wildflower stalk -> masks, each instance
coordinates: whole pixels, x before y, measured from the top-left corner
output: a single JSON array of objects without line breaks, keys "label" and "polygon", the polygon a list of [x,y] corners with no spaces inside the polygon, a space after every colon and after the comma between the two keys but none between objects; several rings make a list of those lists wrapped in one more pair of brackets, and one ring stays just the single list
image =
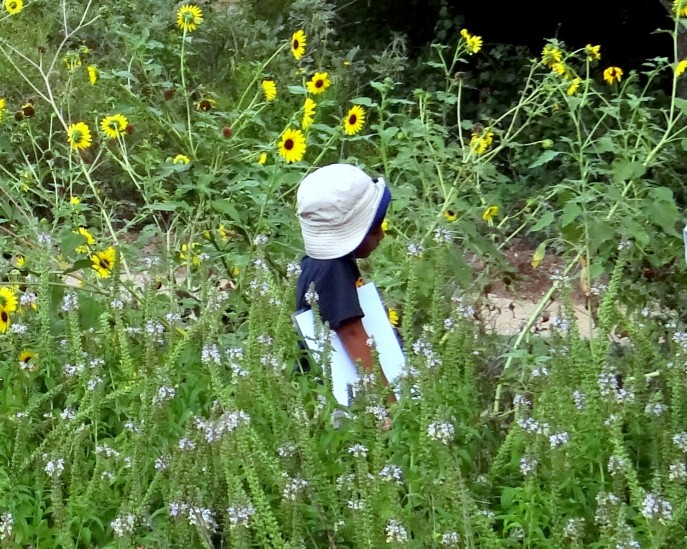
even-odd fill
[{"label": "wildflower stalk", "polygon": [[[281,535],[277,521],[273,515],[263,489],[262,484],[253,464],[251,454],[248,450],[248,441],[240,431],[237,435],[239,450],[242,456],[244,470],[242,475],[246,480],[251,494],[251,498],[255,505],[256,509],[255,519],[256,525],[255,531],[262,547],[278,549],[286,549],[286,545]],[[224,461],[233,461],[234,453],[227,454],[228,446],[223,444]]]},{"label": "wildflower stalk", "polygon": [[39,275],[38,298],[38,314],[40,325],[40,355],[46,364],[51,364],[51,359],[53,350],[51,325],[52,321],[51,312],[51,292],[50,273],[46,264],[41,270]]}]

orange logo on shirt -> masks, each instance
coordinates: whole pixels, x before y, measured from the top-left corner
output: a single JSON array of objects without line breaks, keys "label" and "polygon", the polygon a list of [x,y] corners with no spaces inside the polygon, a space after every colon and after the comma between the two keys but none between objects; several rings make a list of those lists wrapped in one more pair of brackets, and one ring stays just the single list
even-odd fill
[{"label": "orange logo on shirt", "polygon": [[355,281],[356,288],[359,288],[363,286],[364,284],[363,278],[361,277],[360,277]]}]

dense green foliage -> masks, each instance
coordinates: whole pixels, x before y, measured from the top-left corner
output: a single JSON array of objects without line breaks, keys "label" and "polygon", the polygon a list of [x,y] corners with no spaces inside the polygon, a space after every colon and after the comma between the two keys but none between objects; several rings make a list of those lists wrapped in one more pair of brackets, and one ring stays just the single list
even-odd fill
[{"label": "dense green foliage", "polygon": [[[411,67],[425,85],[408,90],[404,40],[399,37],[383,50],[342,48],[333,6],[321,1],[274,2],[269,18],[225,4],[164,8],[156,3],[6,2],[1,15],[0,68],[5,91],[0,128],[0,237],[5,254],[0,262],[0,542],[9,547],[556,547],[675,547],[687,534],[686,336],[682,308],[681,185],[687,103],[674,95],[687,61],[652,59],[641,73],[622,74],[604,65],[603,48],[572,51],[552,40],[541,59],[507,58],[504,47],[485,52],[480,38],[465,31],[451,45],[435,44],[422,66]],[[386,178],[393,194],[385,242],[362,267],[399,316],[409,368],[398,384],[399,403],[387,406],[375,378],[362,378],[359,394],[344,414],[331,396],[326,368],[296,376],[297,338],[291,319],[294,285],[302,244],[293,204],[298,181],[314,168],[335,161],[354,163]],[[512,340],[491,331],[488,289],[496,278],[521,276],[505,252],[522,242],[529,247],[525,273],[548,281],[530,318]],[[572,301],[581,292],[589,311],[589,339],[580,338]],[[552,298],[561,304],[554,318],[541,315]],[[307,39],[302,57],[292,41],[297,30]],[[541,274],[553,254],[561,269]],[[351,123],[351,109],[365,113],[362,125]],[[672,94],[657,92],[656,81],[670,82]]]}]

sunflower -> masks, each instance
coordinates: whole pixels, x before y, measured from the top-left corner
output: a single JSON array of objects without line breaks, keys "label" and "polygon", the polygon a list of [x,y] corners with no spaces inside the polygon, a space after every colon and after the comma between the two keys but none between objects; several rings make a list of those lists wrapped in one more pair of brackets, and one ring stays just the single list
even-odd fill
[{"label": "sunflower", "polygon": [[569,96],[575,95],[581,83],[581,78],[577,77],[573,79],[573,80],[569,86],[566,93]]},{"label": "sunflower", "polygon": [[109,247],[101,252],[97,252],[91,256],[92,266],[100,278],[108,278],[114,269],[116,262],[116,251],[114,247]]},{"label": "sunflower", "polygon": [[482,220],[485,221],[490,222],[493,218],[497,216],[499,212],[499,207],[495,205],[494,205],[487,207],[484,211],[482,215]]},{"label": "sunflower", "polygon": [[77,122],[77,123],[70,125],[67,130],[67,139],[72,149],[83,149],[87,148],[91,145],[92,141],[90,130],[86,124],[82,122]]},{"label": "sunflower", "polygon": [[366,113],[363,107],[355,104],[348,112],[343,122],[345,135],[354,135],[358,133],[362,130],[365,120]]},{"label": "sunflower", "polygon": [[266,164],[267,160],[267,154],[266,152],[262,152],[259,156],[257,162],[261,165],[262,165]]},{"label": "sunflower", "polygon": [[388,319],[392,326],[398,326],[399,324],[399,315],[397,311],[393,308],[389,308],[388,311]]},{"label": "sunflower", "polygon": [[177,12],[177,26],[185,32],[191,32],[196,30],[199,25],[203,22],[203,14],[201,9],[195,5],[191,4],[189,5],[184,5],[179,8]]},{"label": "sunflower", "polygon": [[122,136],[125,132],[128,125],[128,120],[124,115],[116,114],[104,118],[101,123],[101,129],[105,134],[108,137],[112,139],[116,139]]},{"label": "sunflower", "polygon": [[687,59],[682,59],[684,60],[679,61],[675,68],[675,75],[679,77],[680,76],[687,70]]},{"label": "sunflower", "polygon": [[23,7],[23,0],[5,0],[4,6],[7,12],[11,15],[15,15],[22,11]]},{"label": "sunflower", "polygon": [[389,231],[389,223],[388,219],[385,218],[382,223],[381,226],[381,227],[385,234],[386,233]]},{"label": "sunflower", "polygon": [[85,240],[84,244],[77,246],[75,250],[77,253],[86,254],[88,253],[88,247],[95,245],[95,239],[91,233],[87,229],[83,227],[79,227],[74,233],[81,235]]},{"label": "sunflower", "polygon": [[562,54],[561,50],[552,44],[546,44],[542,51],[542,64],[549,67],[555,63],[560,63],[562,60]]},{"label": "sunflower", "polygon": [[0,98],[0,120],[2,120],[6,106],[6,101],[4,98]]},{"label": "sunflower", "polygon": [[493,143],[493,138],[494,134],[489,128],[480,132],[476,132],[472,134],[470,144],[470,148],[478,155],[484,154],[487,150]]},{"label": "sunflower", "polygon": [[82,61],[78,52],[70,51],[65,56],[63,59],[66,67],[69,71],[73,71],[82,65]]},{"label": "sunflower", "polygon": [[301,29],[293,33],[291,41],[291,51],[293,55],[296,60],[300,60],[305,53],[307,42],[305,34]]},{"label": "sunflower", "polygon": [[327,88],[331,85],[331,81],[327,72],[321,73],[316,73],[308,83],[307,81],[307,88],[310,93],[317,95],[325,92]]},{"label": "sunflower", "polygon": [[262,88],[265,98],[267,102],[273,101],[277,96],[277,90],[276,83],[272,80],[266,80],[262,82]]},{"label": "sunflower", "polygon": [[280,155],[289,163],[300,161],[304,156],[306,149],[306,138],[300,130],[288,128],[282,135],[281,140],[278,145]]},{"label": "sunflower", "polygon": [[214,108],[216,104],[216,100],[212,98],[203,98],[195,104],[195,109],[204,112],[208,112]]},{"label": "sunflower", "polygon": [[2,286],[4,287],[0,287],[0,306],[9,313],[15,312],[17,310],[18,300],[17,302],[16,292],[11,288],[7,286]]},{"label": "sunflower", "polygon": [[34,116],[35,114],[35,110],[33,102],[30,100],[25,103],[25,104],[21,106],[21,114],[23,118],[30,118]]},{"label": "sunflower", "polygon": [[460,34],[465,40],[467,49],[470,54],[474,54],[480,51],[481,47],[482,49],[483,41],[480,36],[472,35],[465,29],[462,29]]},{"label": "sunflower", "polygon": [[601,59],[600,49],[601,45],[595,45],[587,44],[585,47],[585,52],[587,56],[587,60],[591,62],[592,61]]},{"label": "sunflower", "polygon": [[306,98],[303,109],[303,113],[301,122],[301,126],[304,130],[308,128],[312,122],[314,118],[316,107],[316,103],[310,98]]},{"label": "sunflower", "polygon": [[443,215],[445,219],[449,222],[453,222],[457,219],[458,215],[456,211],[451,209],[447,209],[443,211]]},{"label": "sunflower", "polygon": [[9,326],[10,322],[10,313],[2,306],[0,306],[0,333],[5,334]]},{"label": "sunflower", "polygon": [[99,76],[99,72],[96,66],[94,65],[88,65],[87,70],[89,81],[91,85],[95,85],[97,81]]},{"label": "sunflower", "polygon": [[553,63],[550,67],[552,72],[558,75],[559,76],[565,76],[568,70],[566,66],[563,62],[556,62],[558,63]]},{"label": "sunflower", "polygon": [[178,154],[172,159],[173,164],[177,164],[186,165],[190,163],[190,160],[188,156],[182,154]]},{"label": "sunflower", "polygon": [[28,370],[30,371],[35,369],[36,365],[34,361],[36,355],[33,351],[25,350],[20,353],[19,358],[19,363],[22,370]]},{"label": "sunflower", "polygon": [[70,199],[70,205],[74,206],[78,206],[81,202],[80,198],[76,196],[72,196]]},{"label": "sunflower", "polygon": [[680,17],[687,17],[687,2],[684,0],[674,0],[673,5],[673,9],[676,14]]},{"label": "sunflower", "polygon": [[623,75],[623,72],[621,68],[612,66],[605,69],[603,75],[604,80],[610,85],[614,84],[615,82],[619,83],[622,79]]}]

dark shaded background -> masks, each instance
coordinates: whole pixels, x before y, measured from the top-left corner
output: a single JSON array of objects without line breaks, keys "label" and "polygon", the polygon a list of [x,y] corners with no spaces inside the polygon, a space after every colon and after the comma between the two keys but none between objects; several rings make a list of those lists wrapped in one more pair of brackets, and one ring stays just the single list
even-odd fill
[{"label": "dark shaded background", "polygon": [[563,40],[572,50],[588,43],[602,44],[603,65],[618,65],[627,69],[639,67],[644,60],[656,57],[672,57],[672,42],[667,34],[657,33],[658,28],[671,28],[673,24],[666,9],[659,0],[641,0],[631,1],[609,0],[566,2],[535,0],[511,1],[483,1],[395,0],[355,0],[343,4],[340,12],[348,29],[360,39],[368,42],[388,39],[391,32],[400,32],[408,36],[411,51],[419,51],[435,38],[439,20],[450,21],[454,33],[463,25],[474,34],[482,35],[486,44],[502,43],[526,46],[537,56],[548,37]]}]

